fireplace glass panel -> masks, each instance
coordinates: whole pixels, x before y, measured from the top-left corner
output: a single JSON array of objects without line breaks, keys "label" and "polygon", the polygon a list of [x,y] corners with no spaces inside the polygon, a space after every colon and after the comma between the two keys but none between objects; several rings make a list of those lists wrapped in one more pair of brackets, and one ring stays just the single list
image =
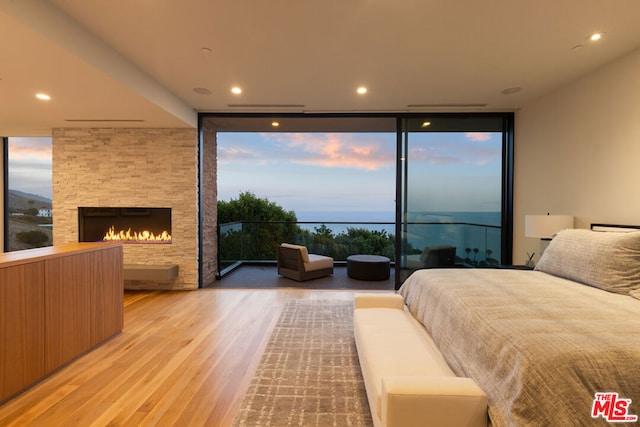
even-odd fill
[{"label": "fireplace glass panel", "polygon": [[171,243],[171,208],[123,207],[78,207],[79,227],[79,242],[90,242],[116,240],[126,243]]}]

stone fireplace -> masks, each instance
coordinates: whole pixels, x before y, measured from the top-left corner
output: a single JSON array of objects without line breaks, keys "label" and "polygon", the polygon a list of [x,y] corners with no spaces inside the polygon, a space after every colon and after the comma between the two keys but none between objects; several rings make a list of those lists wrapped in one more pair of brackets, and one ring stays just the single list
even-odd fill
[{"label": "stone fireplace", "polygon": [[[140,281],[124,282],[127,289],[197,289],[199,282],[199,222],[198,138],[196,129],[132,128],[60,128],[53,130],[53,179],[54,245],[88,239],[99,239],[105,225],[93,225],[95,219],[109,219],[114,228],[134,228],[121,222],[123,218],[138,223],[157,217],[168,223],[171,240],[162,244],[124,244],[124,264],[174,264],[179,266],[179,276],[169,281]],[[215,253],[206,255],[207,263],[215,273]],[[213,231],[204,230],[203,235],[215,237],[215,227]],[[205,242],[208,248],[213,244]],[[203,275],[212,274],[206,270]]]}]

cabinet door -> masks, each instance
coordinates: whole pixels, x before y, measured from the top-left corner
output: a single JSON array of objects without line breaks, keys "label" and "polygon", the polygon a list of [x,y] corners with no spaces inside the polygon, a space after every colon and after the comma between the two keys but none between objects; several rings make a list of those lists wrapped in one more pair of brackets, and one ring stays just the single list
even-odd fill
[{"label": "cabinet door", "polygon": [[124,292],[123,269],[123,255],[122,246],[98,251],[89,254],[91,258],[91,346],[96,345],[123,330],[123,302]]},{"label": "cabinet door", "polygon": [[0,268],[0,401],[21,390],[37,380],[45,374],[44,357],[44,266],[43,262],[35,262],[13,267]]},{"label": "cabinet door", "polygon": [[47,371],[53,370],[88,350],[91,346],[90,339],[90,279],[91,259],[87,253],[80,254],[45,260],[45,318],[46,324],[45,347],[46,353],[45,358]]}]

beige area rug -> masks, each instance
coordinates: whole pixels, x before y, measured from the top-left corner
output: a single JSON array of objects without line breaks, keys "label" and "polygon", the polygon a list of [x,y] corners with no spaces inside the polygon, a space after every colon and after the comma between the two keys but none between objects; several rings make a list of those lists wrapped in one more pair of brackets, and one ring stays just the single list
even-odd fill
[{"label": "beige area rug", "polygon": [[373,426],[354,341],[352,323],[353,301],[315,300],[288,300],[276,325],[249,389],[234,420],[234,426]]}]

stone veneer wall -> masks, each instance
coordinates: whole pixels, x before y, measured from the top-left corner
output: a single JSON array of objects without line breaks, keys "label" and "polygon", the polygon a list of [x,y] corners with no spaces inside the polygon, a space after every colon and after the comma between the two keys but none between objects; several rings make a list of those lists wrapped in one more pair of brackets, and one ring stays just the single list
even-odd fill
[{"label": "stone veneer wall", "polygon": [[202,211],[203,215],[202,224],[203,231],[202,236],[202,282],[204,286],[209,285],[216,280],[217,268],[217,136],[217,130],[210,120],[203,119],[201,123],[201,128],[203,144],[202,151]]},{"label": "stone veneer wall", "polygon": [[78,207],[84,206],[91,207],[108,206],[115,207],[172,207],[172,244],[124,244],[124,264],[179,264],[179,277],[169,282],[126,282],[127,289],[194,289],[198,287],[198,140],[196,129],[170,128],[141,129],[137,128],[59,128],[53,130],[53,218],[54,244],[78,241]]}]

